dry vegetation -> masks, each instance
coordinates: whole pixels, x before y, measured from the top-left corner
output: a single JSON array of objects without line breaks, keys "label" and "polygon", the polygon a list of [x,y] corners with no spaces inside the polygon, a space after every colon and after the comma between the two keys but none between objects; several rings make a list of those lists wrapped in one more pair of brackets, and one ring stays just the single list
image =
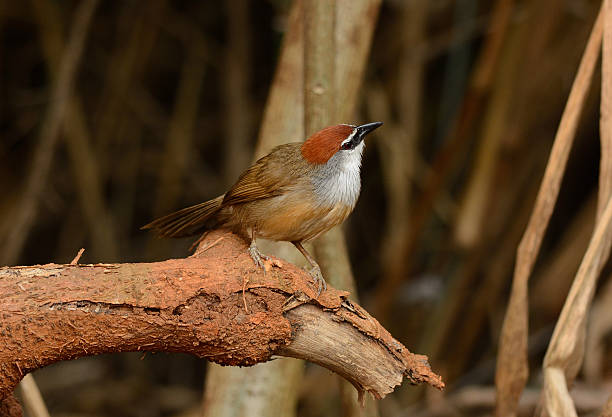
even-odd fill
[{"label": "dry vegetation", "polygon": [[[141,225],[166,212],[220,194],[253,158],[279,143],[297,139],[324,123],[382,121],[386,124],[369,139],[364,161],[362,196],[346,227],[315,243],[315,251],[334,286],[356,289],[361,302],[395,337],[415,351],[426,355],[448,384],[445,392],[406,385],[381,401],[356,408],[355,391],[319,367],[284,358],[248,369],[209,367],[191,356],[161,353],[153,355],[120,354],[86,358],[50,366],[34,374],[53,416],[200,416],[203,397],[207,416],[225,416],[230,406],[250,416],[491,416],[610,416],[612,412],[612,270],[608,262],[612,233],[612,107],[612,2],[595,0],[434,0],[335,0],[336,20],[320,22],[322,31],[305,30],[301,1],[124,1],[120,2],[27,0],[0,4],[0,265],[68,263],[82,246],[86,249],[80,262],[140,262],[187,256],[190,241],[162,241],[138,230]],[[327,84],[334,95],[303,95],[310,82]],[[283,246],[274,248],[289,258],[295,254]],[[317,64],[304,71],[304,55]],[[335,108],[333,112],[316,114],[324,106]]]}]

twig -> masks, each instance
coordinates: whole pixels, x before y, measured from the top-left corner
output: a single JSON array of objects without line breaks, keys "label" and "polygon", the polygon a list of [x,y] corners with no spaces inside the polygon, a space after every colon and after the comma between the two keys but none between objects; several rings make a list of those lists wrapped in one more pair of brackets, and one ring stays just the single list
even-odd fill
[{"label": "twig", "polygon": [[84,248],[81,248],[78,252],[77,254],[70,263],[70,265],[77,265],[80,259],[84,252]]}]

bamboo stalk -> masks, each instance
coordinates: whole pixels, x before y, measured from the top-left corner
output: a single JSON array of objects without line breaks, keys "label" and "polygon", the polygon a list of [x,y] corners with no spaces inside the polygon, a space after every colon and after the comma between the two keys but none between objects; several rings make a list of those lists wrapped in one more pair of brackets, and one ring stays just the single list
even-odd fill
[{"label": "bamboo stalk", "polygon": [[609,256],[612,243],[612,200],[610,196],[612,192],[612,132],[610,132],[610,94],[612,90],[610,86],[612,47],[610,43],[612,24],[612,3],[608,0],[604,0],[598,19],[601,40],[603,44],[602,63],[602,87],[600,129],[601,155],[597,216],[597,221],[595,230],[566,300],[544,359],[544,390],[540,416],[554,416],[556,404],[565,403],[568,412],[572,413],[573,405],[568,389],[573,382],[583,362],[587,317],[600,273]]},{"label": "bamboo stalk", "polygon": [[510,299],[503,324],[500,338],[496,377],[497,398],[496,413],[498,417],[515,415],[519,397],[528,378],[527,351],[527,340],[528,330],[527,283],[531,273],[556,201],[580,115],[594,71],[601,43],[602,23],[598,16],[586,48],[560,123],[532,215],[517,251],[517,258]]}]

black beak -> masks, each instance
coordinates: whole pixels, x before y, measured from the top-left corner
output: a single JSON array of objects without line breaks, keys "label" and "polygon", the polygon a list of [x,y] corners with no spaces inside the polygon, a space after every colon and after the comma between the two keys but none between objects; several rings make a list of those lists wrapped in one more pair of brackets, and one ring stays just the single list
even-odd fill
[{"label": "black beak", "polygon": [[381,122],[371,122],[373,123],[369,123],[358,126],[357,129],[358,131],[357,136],[360,136],[362,140],[366,135],[379,127],[384,123]]},{"label": "black beak", "polygon": [[357,131],[354,137],[353,141],[354,143],[353,147],[357,146],[360,143],[365,139],[365,136],[382,125],[382,122],[374,122],[365,124],[356,127]]},{"label": "black beak", "polygon": [[341,149],[347,150],[351,150],[358,146],[364,139],[366,135],[377,128],[383,124],[382,122],[374,122],[358,126],[355,128],[356,130],[350,141],[346,142],[342,144]]}]

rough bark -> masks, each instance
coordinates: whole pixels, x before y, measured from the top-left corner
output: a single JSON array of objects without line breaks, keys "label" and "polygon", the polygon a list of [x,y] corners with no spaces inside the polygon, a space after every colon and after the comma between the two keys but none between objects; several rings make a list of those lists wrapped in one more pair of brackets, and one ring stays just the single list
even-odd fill
[{"label": "rough bark", "polygon": [[7,417],[22,417],[23,413],[21,407],[21,406],[17,400],[13,395],[9,395],[9,396],[0,401],[0,416]]},{"label": "rough bark", "polygon": [[384,397],[406,376],[411,383],[425,382],[443,389],[442,379],[431,371],[425,356],[412,354],[363,309],[347,300],[348,293],[330,288],[318,297],[310,286],[309,275],[291,264],[276,259],[265,274],[256,268],[246,251],[246,243],[234,235],[219,231],[210,233],[193,256],[154,263],[74,265],[51,264],[34,266],[6,267],[0,269],[0,346],[4,347],[0,352],[0,399],[6,398],[26,373],[57,361],[107,352],[136,351],[161,351],[190,353],[223,365],[246,366],[269,360],[272,355],[299,357],[319,364],[341,374],[361,392],[368,391],[378,398]]}]

